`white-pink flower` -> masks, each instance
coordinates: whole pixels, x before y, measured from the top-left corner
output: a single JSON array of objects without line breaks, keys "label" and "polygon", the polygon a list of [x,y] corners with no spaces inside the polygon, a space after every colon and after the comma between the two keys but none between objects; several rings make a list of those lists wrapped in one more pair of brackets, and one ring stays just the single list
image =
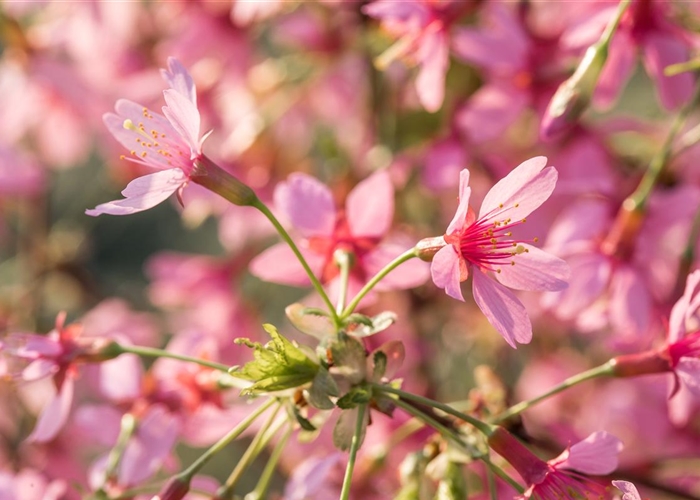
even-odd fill
[{"label": "white-pink flower", "polygon": [[98,205],[95,209],[86,210],[87,215],[96,216],[102,214],[125,215],[147,210],[162,202],[174,193],[184,188],[189,181],[196,161],[202,157],[202,144],[206,136],[200,138],[200,126],[201,118],[197,107],[195,85],[190,75],[176,58],[168,58],[168,70],[162,70],[162,75],[171,88],[163,91],[166,104],[162,109],[163,115],[131,101],[120,98],[115,105],[116,114],[108,113],[102,118],[111,133],[130,153],[128,160],[156,170],[156,172],[139,177],[130,182],[122,192],[125,198]]},{"label": "white-pink flower", "polygon": [[[532,336],[532,327],[524,306],[508,288],[536,291],[554,291],[566,288],[569,269],[565,262],[518,239],[513,239],[511,229],[526,222],[526,217],[548,199],[556,184],[557,172],[553,167],[546,167],[547,158],[537,157],[522,163],[490,190],[483,201],[478,217],[469,205],[471,190],[469,186],[469,171],[465,169],[460,173],[460,189],[458,209],[443,238],[448,244],[438,251],[432,260],[431,271],[434,283],[452,297],[464,301],[460,284],[471,275],[474,300],[491,323],[513,348],[517,343],[528,343]],[[490,279],[489,275],[495,276],[496,280]]]}]

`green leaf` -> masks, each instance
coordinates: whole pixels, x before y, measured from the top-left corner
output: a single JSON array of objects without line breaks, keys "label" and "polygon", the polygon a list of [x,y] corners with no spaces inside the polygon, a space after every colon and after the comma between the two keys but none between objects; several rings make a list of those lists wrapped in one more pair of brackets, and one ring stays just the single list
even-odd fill
[{"label": "green leaf", "polygon": [[252,395],[294,388],[312,381],[315,377],[320,366],[311,359],[296,345],[281,335],[273,325],[266,324],[262,327],[268,332],[272,339],[265,345],[245,339],[236,339],[236,343],[243,344],[254,349],[254,360],[245,364],[242,368],[231,371],[230,376],[254,382],[252,386],[243,390],[240,394],[247,395]]},{"label": "green leaf", "polygon": [[390,311],[385,311],[371,318],[364,315],[355,313],[349,316],[346,320],[347,329],[348,333],[354,337],[361,338],[371,336],[388,328],[397,320],[397,315]]},{"label": "green leaf", "polygon": [[359,341],[350,337],[341,331],[336,339],[329,346],[332,358],[333,372],[346,377],[350,384],[357,384],[364,380],[366,375],[366,354],[365,349]]},{"label": "green leaf", "polygon": [[[355,432],[355,428],[357,423],[358,408],[342,411],[334,428],[333,435],[333,443],[340,451],[346,451],[350,449]],[[361,433],[359,439],[359,447],[363,443],[369,418],[369,408],[364,411]]]},{"label": "green leaf", "polygon": [[434,498],[436,500],[463,500],[468,496],[467,484],[462,471],[462,467],[453,462],[449,462],[447,466],[443,477],[438,484],[438,489]]},{"label": "green leaf", "polygon": [[295,406],[293,406],[293,413],[294,417],[304,431],[315,431],[316,427],[306,418],[301,415],[298,408]]}]

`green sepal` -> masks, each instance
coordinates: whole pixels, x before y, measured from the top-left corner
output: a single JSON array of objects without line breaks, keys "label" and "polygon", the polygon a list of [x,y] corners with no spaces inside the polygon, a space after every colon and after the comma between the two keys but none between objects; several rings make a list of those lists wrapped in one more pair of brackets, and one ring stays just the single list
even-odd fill
[{"label": "green sepal", "polygon": [[336,402],[337,406],[342,409],[351,409],[356,407],[361,404],[368,404],[372,396],[371,390],[365,387],[358,386],[353,388]]},{"label": "green sepal", "polygon": [[230,376],[254,382],[252,386],[241,391],[241,395],[254,395],[294,388],[312,381],[315,377],[319,369],[319,365],[307,356],[302,349],[281,335],[273,325],[266,324],[262,326],[273,339],[264,345],[245,339],[236,339],[236,343],[246,345],[254,350],[254,360],[247,363],[241,368],[230,371]]}]

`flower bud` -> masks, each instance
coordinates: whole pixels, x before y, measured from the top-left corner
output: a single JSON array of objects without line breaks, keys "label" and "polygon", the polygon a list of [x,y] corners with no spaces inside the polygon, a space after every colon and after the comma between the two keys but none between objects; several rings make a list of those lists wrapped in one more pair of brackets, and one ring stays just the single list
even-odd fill
[{"label": "flower bud", "polygon": [[417,243],[415,247],[416,254],[422,261],[430,262],[438,251],[447,244],[443,236],[438,237],[424,238]]},{"label": "flower bud", "polygon": [[578,120],[581,115],[588,107],[608,55],[607,44],[596,43],[588,48],[582,60],[573,75],[560,85],[549,104],[542,121],[540,129],[540,138],[545,141],[551,141],[570,129]]},{"label": "flower bud", "polygon": [[194,161],[194,168],[191,175],[191,180],[196,183],[218,194],[235,205],[242,206],[251,206],[257,198],[255,192],[248,186],[221,168],[204,155]]},{"label": "flower bud", "polygon": [[190,478],[183,478],[179,476],[176,476],[168,480],[158,494],[154,496],[151,500],[181,500],[188,494],[190,487]]}]

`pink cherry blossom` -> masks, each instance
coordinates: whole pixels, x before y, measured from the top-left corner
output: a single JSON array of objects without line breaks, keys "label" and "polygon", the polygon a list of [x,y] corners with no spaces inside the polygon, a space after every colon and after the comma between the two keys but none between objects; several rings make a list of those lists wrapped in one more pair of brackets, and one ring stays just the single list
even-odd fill
[{"label": "pink cherry blossom", "polygon": [[605,475],[614,471],[618,464],[617,454],[624,448],[620,440],[605,432],[595,432],[582,441],[567,448],[560,456],[546,462],[541,460],[504,429],[500,428],[489,438],[489,443],[494,450],[502,456],[516,469],[528,486],[524,494],[519,499],[547,500],[603,498],[611,498],[608,488],[588,478],[587,475]]},{"label": "pink cherry blossom", "polygon": [[382,26],[400,38],[382,57],[411,57],[420,67],[416,82],[416,89],[421,103],[429,112],[435,112],[441,108],[444,98],[445,76],[449,66],[450,38],[449,32],[451,25],[473,6],[468,2],[451,0],[440,2],[433,2],[429,0],[421,0],[409,2],[398,2],[391,0],[377,0],[363,7],[363,13],[381,20]]},{"label": "pink cherry blossom", "polygon": [[[460,284],[471,275],[473,295],[476,303],[492,324],[513,348],[517,343],[528,343],[532,336],[531,324],[524,306],[507,287],[522,290],[561,290],[567,286],[568,267],[565,262],[530,245],[524,241],[512,238],[512,229],[526,222],[525,217],[547,200],[554,189],[558,172],[552,167],[546,167],[547,158],[536,157],[521,164],[492,188],[486,196],[477,217],[469,205],[471,190],[469,186],[469,171],[465,169],[460,173],[460,192],[458,209],[444,236],[446,244],[433,258],[431,270],[434,283],[455,299],[464,300]],[[495,277],[496,281],[489,278],[489,273]]]},{"label": "pink cherry blossom", "polygon": [[206,136],[200,137],[200,115],[197,107],[195,82],[177,59],[168,58],[168,70],[162,70],[162,75],[170,87],[163,92],[167,106],[163,106],[163,116],[132,101],[122,99],[117,102],[115,108],[118,114],[108,113],[103,116],[105,124],[114,137],[130,151],[129,161],[146,166],[157,171],[138,178],[130,182],[122,193],[126,199],[107,202],[85,212],[89,215],[96,216],[102,214],[123,215],[135,213],[152,208],[176,192],[180,192],[188,184],[196,161],[202,158],[202,144]]},{"label": "pink cherry blossom", "polygon": [[[338,248],[352,253],[354,261],[349,278],[349,295],[356,293],[369,278],[408,248],[411,244],[403,244],[401,236],[387,236],[392,223],[394,208],[394,189],[387,171],[380,171],[361,182],[348,194],[344,210],[337,210],[331,189],[312,177],[301,173],[293,174],[276,188],[274,198],[277,209],[287,217],[302,236],[301,251],[314,272],[329,288],[332,295],[337,295],[339,283],[339,269],[334,261],[333,254]],[[298,286],[308,284],[308,279],[299,263],[286,244],[279,244],[268,249],[252,261],[250,268],[253,274],[264,280]],[[376,290],[403,289],[419,285],[427,279],[427,267],[418,261],[409,261],[378,284]]]}]

